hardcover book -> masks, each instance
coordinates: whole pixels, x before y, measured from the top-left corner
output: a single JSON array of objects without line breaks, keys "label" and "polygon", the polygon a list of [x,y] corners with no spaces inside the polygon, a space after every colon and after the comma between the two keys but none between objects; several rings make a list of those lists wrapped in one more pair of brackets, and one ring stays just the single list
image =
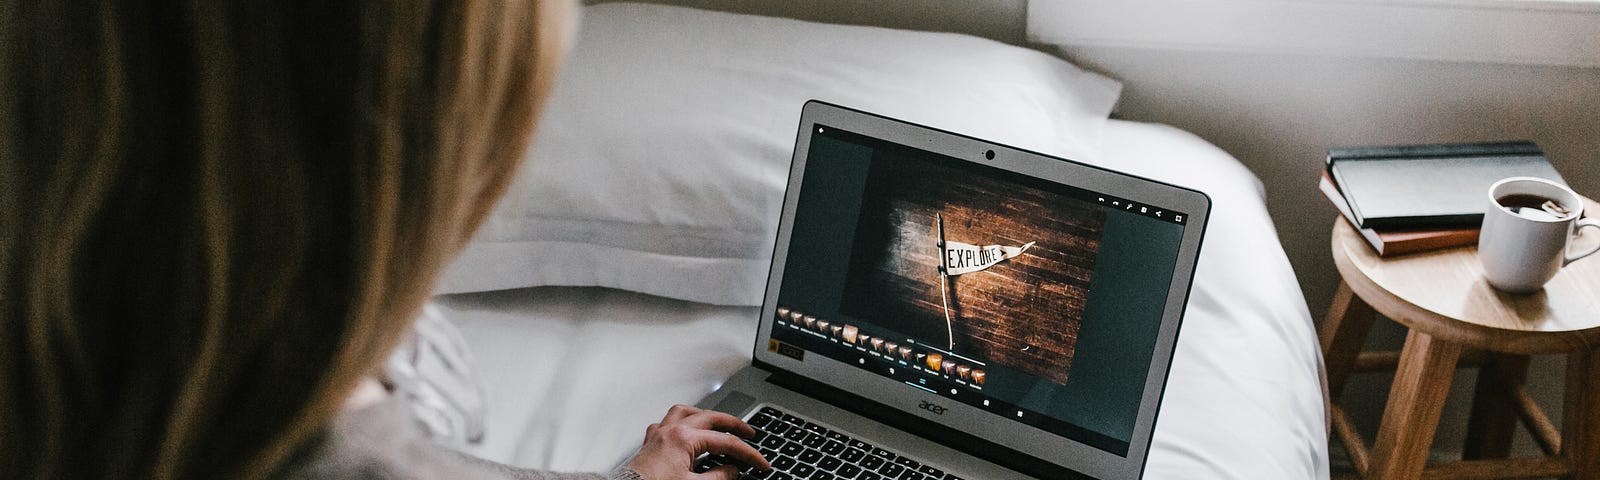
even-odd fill
[{"label": "hardcover book", "polygon": [[1491,184],[1506,177],[1521,176],[1541,177],[1566,184],[1533,141],[1342,148],[1328,149],[1327,169],[1350,210],[1349,218],[1360,228],[1392,229],[1449,228],[1478,228],[1487,204],[1486,191]]},{"label": "hardcover book", "polygon": [[[1373,247],[1380,257],[1384,257],[1459,246],[1476,244],[1480,230],[1476,228],[1456,228],[1421,230],[1383,230],[1355,227],[1356,231]],[[1344,198],[1325,171],[1319,182],[1319,188],[1347,222],[1355,224]]]}]

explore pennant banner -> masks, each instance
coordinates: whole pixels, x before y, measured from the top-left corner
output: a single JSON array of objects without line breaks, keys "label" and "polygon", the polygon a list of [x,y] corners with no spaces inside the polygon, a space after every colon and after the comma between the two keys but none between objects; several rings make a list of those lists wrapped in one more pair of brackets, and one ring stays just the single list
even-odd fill
[{"label": "explore pennant banner", "polygon": [[947,274],[953,276],[985,270],[1007,259],[1018,257],[1037,242],[1030,242],[1019,247],[995,245],[978,246],[954,241],[946,241],[944,250],[946,270]]}]

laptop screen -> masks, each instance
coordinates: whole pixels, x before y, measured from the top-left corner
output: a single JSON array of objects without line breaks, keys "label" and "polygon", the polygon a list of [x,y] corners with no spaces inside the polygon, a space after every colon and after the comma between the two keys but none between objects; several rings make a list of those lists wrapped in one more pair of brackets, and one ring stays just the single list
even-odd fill
[{"label": "laptop screen", "polygon": [[1128,455],[1184,234],[1187,213],[1065,185],[817,124],[813,128],[787,250],[771,333],[771,348],[821,355],[917,389],[1121,456]]}]

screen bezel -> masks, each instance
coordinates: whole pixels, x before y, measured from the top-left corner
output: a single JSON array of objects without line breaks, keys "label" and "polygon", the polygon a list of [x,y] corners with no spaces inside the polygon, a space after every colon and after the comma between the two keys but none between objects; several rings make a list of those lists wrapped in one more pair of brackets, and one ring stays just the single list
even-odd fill
[{"label": "screen bezel", "polygon": [[[970,434],[983,440],[1054,465],[1094,477],[1108,479],[1137,478],[1142,472],[1199,252],[1210,209],[1210,199],[1203,192],[990,142],[813,100],[804,104],[762,309],[761,319],[753,355],[758,364],[842,389],[923,420]],[[978,163],[1091,191],[1112,193],[1127,200],[1188,213],[1149,369],[1126,456],[1117,455],[1067,438],[1005,419],[999,415],[914,388],[819,354],[805,355],[803,361],[768,351],[795,215],[813,131],[820,124],[958,159]],[[948,407],[942,415],[918,407],[926,401]]]}]

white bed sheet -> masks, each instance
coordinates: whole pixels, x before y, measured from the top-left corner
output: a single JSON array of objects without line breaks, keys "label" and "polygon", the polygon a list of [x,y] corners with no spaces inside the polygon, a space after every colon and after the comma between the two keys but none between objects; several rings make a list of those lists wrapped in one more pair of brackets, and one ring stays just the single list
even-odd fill
[{"label": "white bed sheet", "polygon": [[[1320,352],[1306,304],[1267,213],[1260,181],[1228,154],[1187,132],[1163,125],[1112,120],[1105,131],[1103,166],[1198,189],[1212,196],[1213,208],[1146,470],[1146,478],[1221,479],[1293,479],[1329,477]],[[568,471],[606,471],[638,447],[644,429],[674,403],[693,403],[750,360],[757,312],[753,307],[714,306],[599,288],[536,288],[438,297],[445,315],[461,327],[486,386],[489,410],[485,442],[472,453],[514,465]]]}]

